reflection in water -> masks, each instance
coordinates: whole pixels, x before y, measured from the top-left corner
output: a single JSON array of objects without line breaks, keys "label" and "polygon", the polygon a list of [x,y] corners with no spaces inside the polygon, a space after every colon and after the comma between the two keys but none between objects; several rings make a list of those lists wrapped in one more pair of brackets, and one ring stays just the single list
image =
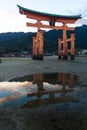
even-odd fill
[{"label": "reflection in water", "polygon": [[8,82],[1,82],[0,85],[0,107],[15,107],[19,106],[26,107],[24,106],[34,107],[44,105],[52,104],[60,102],[75,102],[79,101],[72,95],[74,94],[76,89],[75,88],[75,78],[76,76],[72,74],[60,73],[50,73],[46,74],[35,74],[30,76],[26,76],[24,77],[11,80]]}]

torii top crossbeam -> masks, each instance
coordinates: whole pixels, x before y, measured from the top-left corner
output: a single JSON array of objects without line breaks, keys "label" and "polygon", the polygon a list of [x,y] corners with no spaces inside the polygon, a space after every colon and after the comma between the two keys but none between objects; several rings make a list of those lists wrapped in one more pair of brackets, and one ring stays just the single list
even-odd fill
[{"label": "torii top crossbeam", "polygon": [[[62,15],[52,14],[41,12],[29,9],[25,8],[21,6],[17,5],[19,8],[19,12],[22,14],[26,15],[27,18],[34,19],[38,21],[43,21],[41,20],[48,21],[49,21],[50,25],[51,26],[47,26],[46,24],[46,26],[40,23],[40,27],[43,28],[52,28],[53,25],[55,30],[56,29],[63,29],[62,27],[58,27],[57,25],[57,28],[54,26],[55,24],[55,22],[60,22],[64,24],[70,23],[74,23],[79,19],[81,18],[81,15],[69,15],[65,16],[67,15]],[[39,23],[35,24],[31,23],[27,23],[27,26],[38,27]],[[72,30],[72,27],[71,29],[69,28],[67,29]]]},{"label": "torii top crossbeam", "polygon": [[25,15],[29,18],[43,20],[48,21],[55,20],[55,22],[64,22],[64,21],[68,23],[74,23],[77,19],[81,18],[81,15],[61,15],[46,13],[37,11],[28,9],[21,6],[17,5],[19,8],[20,13]]}]

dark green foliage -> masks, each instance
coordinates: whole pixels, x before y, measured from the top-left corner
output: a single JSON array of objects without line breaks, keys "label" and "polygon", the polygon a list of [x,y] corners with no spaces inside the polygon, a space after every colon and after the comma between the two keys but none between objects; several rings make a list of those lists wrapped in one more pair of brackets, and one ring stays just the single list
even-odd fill
[{"label": "dark green foliage", "polygon": [[[9,32],[7,33],[0,33],[0,54],[14,52],[28,51],[30,55],[31,53],[32,55],[32,36],[36,35],[36,33],[29,32],[29,33],[20,32],[16,32],[12,33],[13,32]],[[58,38],[62,38],[62,31],[60,30],[51,30],[49,31],[44,33],[44,52],[46,53],[50,53],[57,54],[58,46]],[[87,25],[84,25],[80,27],[76,27],[75,30],[75,44],[76,48],[85,49],[87,49]],[[67,31],[67,37],[69,38],[71,33],[73,32],[71,31]]]}]

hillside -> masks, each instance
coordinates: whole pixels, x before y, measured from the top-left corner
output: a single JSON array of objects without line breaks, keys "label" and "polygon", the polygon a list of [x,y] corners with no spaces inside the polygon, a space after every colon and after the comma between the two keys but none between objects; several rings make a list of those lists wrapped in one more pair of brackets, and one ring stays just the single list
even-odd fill
[{"label": "hillside", "polygon": [[[31,32],[26,33],[22,32],[17,32],[11,33],[13,32],[9,32],[7,33],[0,33],[0,54],[14,52],[28,51],[30,55],[32,51],[32,36],[36,34]],[[62,37],[62,31],[58,30],[51,30],[49,31],[44,33],[44,51],[47,53],[51,53],[49,52],[56,53],[57,53],[57,41],[58,37]],[[76,48],[85,49],[87,49],[87,25],[84,25],[80,27],[76,27],[75,30],[76,37],[75,44]],[[69,30],[68,33],[68,37],[69,37],[71,32]]]}]

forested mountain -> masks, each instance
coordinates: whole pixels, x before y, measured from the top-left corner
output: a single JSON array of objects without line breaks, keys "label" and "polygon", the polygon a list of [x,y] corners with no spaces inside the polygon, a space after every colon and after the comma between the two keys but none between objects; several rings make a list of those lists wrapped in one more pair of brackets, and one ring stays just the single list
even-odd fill
[{"label": "forested mountain", "polygon": [[[32,51],[32,36],[36,35],[36,33],[29,32],[27,33],[21,32],[17,32],[11,33],[13,32],[10,32],[6,33],[0,33],[0,54],[14,52],[28,51],[30,55]],[[57,52],[57,48],[58,44],[57,45],[57,40],[60,36],[62,39],[62,31],[60,30],[51,30],[49,31],[44,33],[44,51],[47,53],[51,53],[49,52],[55,53]],[[75,44],[76,48],[85,49],[87,49],[87,25],[82,25],[84,26],[76,27],[75,30]],[[69,38],[70,36],[71,31],[68,31],[67,34]]]}]

